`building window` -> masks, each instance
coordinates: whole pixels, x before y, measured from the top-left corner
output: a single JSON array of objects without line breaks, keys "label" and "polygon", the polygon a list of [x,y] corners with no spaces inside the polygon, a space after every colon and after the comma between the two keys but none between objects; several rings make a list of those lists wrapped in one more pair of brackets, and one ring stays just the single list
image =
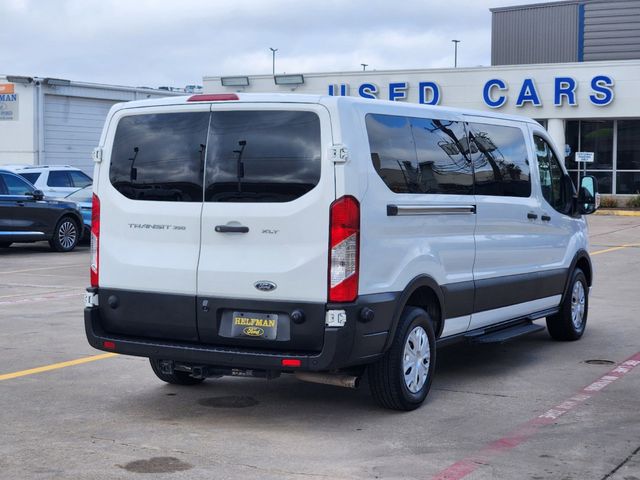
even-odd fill
[{"label": "building window", "polygon": [[617,143],[617,169],[622,170],[640,170],[640,120],[618,120]]},{"label": "building window", "polygon": [[[568,120],[565,127],[565,135],[566,143],[571,147],[571,154],[565,158],[565,164],[575,184],[578,185],[578,169],[580,172],[580,176],[591,175],[598,179],[599,193],[610,194],[616,193],[613,186],[615,160],[614,155],[614,132],[617,122],[612,120]],[[594,153],[594,163],[580,164],[574,161],[576,151]]]}]

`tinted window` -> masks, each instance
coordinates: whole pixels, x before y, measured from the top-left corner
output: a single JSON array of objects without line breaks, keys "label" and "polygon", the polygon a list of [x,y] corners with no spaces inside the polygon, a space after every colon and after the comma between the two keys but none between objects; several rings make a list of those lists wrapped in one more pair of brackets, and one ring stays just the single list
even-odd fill
[{"label": "tinted window", "polygon": [[51,187],[72,187],[70,179],[66,171],[50,171],[48,177],[47,181],[47,185]]},{"label": "tinted window", "polygon": [[0,175],[0,195],[7,195],[8,193],[3,180],[3,175]]},{"label": "tinted window", "polygon": [[471,164],[466,156],[467,144],[464,126],[461,122],[412,118],[411,121],[417,156],[417,167],[414,172],[417,177],[420,192],[425,193],[460,194],[473,194],[473,174]]},{"label": "tinted window", "polygon": [[35,184],[40,175],[40,173],[20,173],[19,175],[24,178],[32,184]]},{"label": "tinted window", "polygon": [[417,170],[417,156],[410,122],[408,117],[372,114],[367,114],[366,119],[366,124],[373,166],[386,185],[395,193],[420,193],[418,183],[406,173]]},{"label": "tinted window", "polygon": [[5,186],[9,195],[24,195],[34,191],[33,187],[23,179],[16,175],[6,174],[2,174]]},{"label": "tinted window", "polygon": [[205,200],[211,202],[286,202],[302,196],[318,184],[321,171],[321,147],[319,118],[315,113],[294,111],[228,111],[212,113],[207,155]]},{"label": "tinted window", "polygon": [[564,180],[564,173],[556,156],[551,148],[545,140],[538,136],[534,136],[534,142],[538,164],[542,194],[547,201],[553,208],[562,213],[568,213],[571,208],[571,197],[573,193],[567,190],[567,184]]},{"label": "tinted window", "polygon": [[531,193],[530,170],[527,149],[524,136],[519,128],[475,123],[469,124],[470,152],[475,172],[475,193],[479,195],[495,195],[521,197],[529,197]]},{"label": "tinted window", "polygon": [[396,193],[413,193],[472,194],[473,185],[472,167],[465,157],[466,143],[463,123],[450,121],[374,114],[367,114],[366,122],[372,160],[375,170],[389,188]]},{"label": "tinted window", "polygon": [[92,184],[92,179],[81,171],[69,171],[68,173],[70,177],[74,187],[82,188]]},{"label": "tinted window", "polygon": [[202,201],[202,170],[209,117],[209,112],[194,112],[128,116],[120,120],[115,135],[111,159],[110,178],[112,185],[122,194],[128,198],[142,200],[179,201]]}]

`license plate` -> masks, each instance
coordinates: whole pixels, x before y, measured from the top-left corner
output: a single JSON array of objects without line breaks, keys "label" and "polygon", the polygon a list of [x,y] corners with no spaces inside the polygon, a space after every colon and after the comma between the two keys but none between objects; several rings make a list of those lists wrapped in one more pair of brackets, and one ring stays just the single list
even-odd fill
[{"label": "license plate", "polygon": [[257,313],[249,312],[233,312],[231,337],[252,338],[270,340],[275,340],[277,335],[278,315],[274,314]]}]

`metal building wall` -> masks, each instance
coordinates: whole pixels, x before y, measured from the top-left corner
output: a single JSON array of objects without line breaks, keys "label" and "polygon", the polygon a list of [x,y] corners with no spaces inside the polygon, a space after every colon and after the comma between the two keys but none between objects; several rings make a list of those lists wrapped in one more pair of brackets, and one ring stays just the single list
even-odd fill
[{"label": "metal building wall", "polygon": [[584,40],[583,61],[640,59],[640,0],[607,0],[605,1],[592,1],[584,3]]},{"label": "metal building wall", "polygon": [[578,43],[579,33],[579,2],[564,3],[559,3],[492,9],[492,65],[501,65],[578,62],[579,47]]},{"label": "metal building wall", "polygon": [[63,164],[77,167],[90,174],[93,170],[93,163],[91,153],[94,147],[98,144],[104,122],[109,110],[118,101],[47,94],[44,98],[44,148],[47,164]]}]

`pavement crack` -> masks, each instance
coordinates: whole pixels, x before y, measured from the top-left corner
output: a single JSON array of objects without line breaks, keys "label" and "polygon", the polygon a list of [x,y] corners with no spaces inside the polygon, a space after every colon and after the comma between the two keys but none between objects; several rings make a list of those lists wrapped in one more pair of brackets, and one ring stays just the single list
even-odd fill
[{"label": "pavement crack", "polygon": [[601,480],[605,480],[609,478],[613,475],[628,462],[636,455],[640,452],[640,447],[639,447],[630,454],[620,463],[612,470],[601,479]]},{"label": "pavement crack", "polygon": [[432,390],[445,391],[447,392],[462,393],[478,395],[495,397],[506,398],[518,398],[517,396],[511,395],[499,394],[495,393],[479,392],[463,390],[459,390],[443,388],[435,388]]}]

